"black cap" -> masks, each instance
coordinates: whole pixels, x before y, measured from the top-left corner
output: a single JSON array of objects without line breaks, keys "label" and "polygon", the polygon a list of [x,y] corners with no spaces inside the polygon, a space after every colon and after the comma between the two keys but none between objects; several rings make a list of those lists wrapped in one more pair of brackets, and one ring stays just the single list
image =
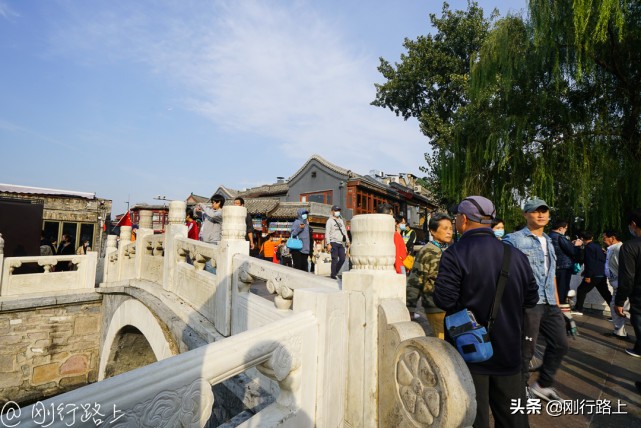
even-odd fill
[{"label": "black cap", "polygon": [[339,206],[333,205],[332,207],[332,211],[341,211],[341,208]]}]

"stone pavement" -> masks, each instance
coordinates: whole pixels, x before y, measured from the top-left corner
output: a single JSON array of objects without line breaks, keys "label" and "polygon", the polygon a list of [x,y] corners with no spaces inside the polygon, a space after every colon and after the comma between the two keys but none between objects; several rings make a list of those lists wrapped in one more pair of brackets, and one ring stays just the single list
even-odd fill
[{"label": "stone pavement", "polygon": [[[624,349],[632,347],[632,343],[603,335],[612,330],[612,324],[599,312],[590,313],[586,311],[583,316],[574,316],[580,335],[574,340],[569,338],[570,348],[556,377],[556,388],[562,397],[575,403],[586,402],[594,403],[598,400],[609,400],[611,413],[617,412],[619,402],[621,414],[605,414],[594,411],[574,412],[575,414],[552,417],[543,410],[540,415],[530,416],[530,427],[537,428],[560,426],[569,428],[578,427],[600,428],[605,427],[641,427],[641,394],[635,389],[634,381],[641,381],[641,358],[635,358],[625,353]],[[626,329],[633,339],[634,332],[629,324]]]}]

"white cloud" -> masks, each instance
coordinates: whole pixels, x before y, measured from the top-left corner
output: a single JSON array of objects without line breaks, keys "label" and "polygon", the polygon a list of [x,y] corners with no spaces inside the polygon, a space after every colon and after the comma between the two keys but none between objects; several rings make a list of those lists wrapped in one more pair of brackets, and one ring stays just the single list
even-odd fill
[{"label": "white cloud", "polygon": [[0,17],[5,18],[17,17],[20,15],[14,11],[6,2],[2,1],[0,1]]},{"label": "white cloud", "polygon": [[141,5],[122,3],[118,13],[108,9],[89,18],[78,15],[75,25],[60,25],[55,38],[57,49],[100,53],[93,61],[142,61],[156,73],[187,91],[182,105],[204,116],[229,132],[253,135],[280,142],[281,156],[298,162],[317,152],[339,164],[363,173],[373,168],[389,170],[396,168],[411,172],[424,163],[422,155],[427,149],[426,141],[420,134],[416,123],[405,123],[388,110],[369,106],[375,95],[373,82],[380,80],[376,67],[378,63],[376,47],[367,47],[367,34],[360,40],[348,40],[346,34],[331,17],[323,14],[312,1],[285,2],[246,0],[204,4],[199,2],[187,3],[181,8],[169,2],[153,12]]}]

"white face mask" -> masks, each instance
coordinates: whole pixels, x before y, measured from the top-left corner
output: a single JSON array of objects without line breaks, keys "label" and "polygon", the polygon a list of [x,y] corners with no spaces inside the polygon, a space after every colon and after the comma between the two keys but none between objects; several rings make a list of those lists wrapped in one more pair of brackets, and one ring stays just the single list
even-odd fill
[{"label": "white face mask", "polygon": [[334,211],[334,216],[336,217],[340,217],[341,213],[340,211]]},{"label": "white face mask", "polygon": [[633,228],[630,226],[628,226],[629,232],[632,236],[636,238],[636,235]]}]

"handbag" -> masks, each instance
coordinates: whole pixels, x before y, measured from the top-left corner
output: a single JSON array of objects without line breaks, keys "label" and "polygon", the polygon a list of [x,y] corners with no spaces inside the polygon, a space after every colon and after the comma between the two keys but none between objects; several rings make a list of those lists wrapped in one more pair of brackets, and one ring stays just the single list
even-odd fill
[{"label": "handbag", "polygon": [[303,244],[302,240],[297,237],[291,237],[287,240],[286,245],[286,247],[292,250],[300,250],[303,248]]},{"label": "handbag", "polygon": [[345,244],[347,241],[346,235],[344,234],[340,225],[336,219],[334,219],[335,222],[342,236],[342,242]]},{"label": "handbag", "polygon": [[574,275],[579,274],[582,268],[580,263],[574,263],[572,266],[572,272]]},{"label": "handbag", "polygon": [[402,261],[403,265],[407,270],[411,270],[413,266],[415,260],[414,256],[410,255],[409,255]]},{"label": "handbag", "polygon": [[486,329],[486,327],[478,324],[472,312],[466,309],[457,312],[445,318],[445,327],[456,348],[466,362],[471,363],[476,363],[489,360],[493,355],[493,350],[490,337],[490,333],[499,310],[502,297],[509,274],[509,267],[511,256],[511,249],[509,245],[504,244],[504,251],[502,267],[499,278],[497,282],[497,287]]}]

